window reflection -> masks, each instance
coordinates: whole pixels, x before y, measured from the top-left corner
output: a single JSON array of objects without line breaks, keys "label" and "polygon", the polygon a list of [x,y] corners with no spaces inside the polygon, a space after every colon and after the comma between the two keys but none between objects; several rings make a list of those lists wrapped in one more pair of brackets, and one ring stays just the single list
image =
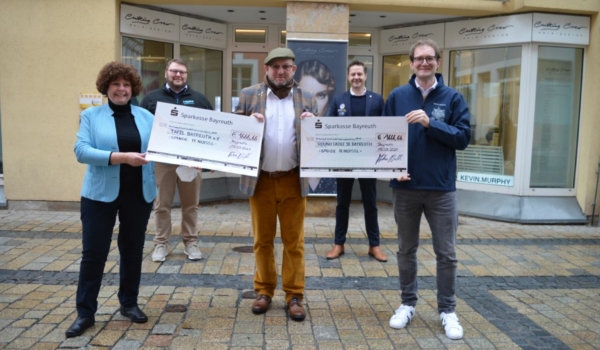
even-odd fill
[{"label": "window reflection", "polygon": [[382,89],[382,94],[384,99],[386,100],[392,90],[397,87],[407,83],[412,75],[412,72],[410,68],[409,54],[403,54],[401,55],[392,55],[383,57],[383,66]]},{"label": "window reflection", "polygon": [[[166,62],[173,58],[173,44],[143,39],[126,37],[122,37],[122,62],[133,66],[138,72],[142,80],[143,86],[142,90],[137,97],[137,101],[141,101],[148,92],[158,88],[165,83],[164,72]],[[136,103],[135,99],[132,99],[132,103]]]},{"label": "window reflection", "polygon": [[581,88],[583,61],[583,49],[552,47],[545,47],[540,46],[539,50],[536,89],[534,128],[530,184],[531,188],[574,188],[577,145],[577,138],[580,110]]},{"label": "window reflection", "polygon": [[236,43],[266,43],[266,35],[267,31],[264,29],[254,29],[236,28],[235,31],[235,37],[234,39]]},{"label": "window reflection", "polygon": [[263,65],[263,63],[267,56],[267,53],[251,53],[233,52],[232,69],[232,112],[234,111],[238,101],[240,91],[245,88],[263,81],[265,75]]},{"label": "window reflection", "polygon": [[221,111],[222,79],[222,51],[181,45],[180,50],[180,58],[186,62],[188,66],[188,84],[193,89],[202,92],[209,100],[216,110]]},{"label": "window reflection", "polygon": [[352,47],[370,47],[371,45],[372,34],[370,33],[351,32],[350,34],[349,32],[349,41],[348,45]]},{"label": "window reflection", "polygon": [[[504,175],[514,176],[516,151],[521,65],[521,47],[505,47],[500,48],[452,51],[450,55],[450,72],[449,85],[461,92],[469,107],[470,112],[471,134],[470,146],[464,151],[457,151],[457,162],[458,172]],[[513,181],[508,181],[499,184],[513,186]]]}]

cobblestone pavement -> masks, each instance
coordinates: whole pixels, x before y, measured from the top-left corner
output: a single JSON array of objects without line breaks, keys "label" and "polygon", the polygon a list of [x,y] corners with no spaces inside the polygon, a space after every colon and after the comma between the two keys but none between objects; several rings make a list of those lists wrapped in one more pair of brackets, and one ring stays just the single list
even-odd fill
[{"label": "cobblestone pavement", "polygon": [[[242,294],[251,290],[254,265],[253,253],[240,253],[231,249],[252,245],[248,202],[203,205],[199,212],[202,261],[186,260],[179,234],[180,210],[173,211],[174,236],[170,240],[170,253],[163,264],[151,262],[153,223],[149,227],[144,258],[140,305],[150,318],[147,324],[133,324],[119,314],[117,294],[119,254],[114,241],[106,267],[95,325],[80,337],[65,339],[64,332],[76,317],[74,302],[81,250],[79,212],[0,211],[0,349],[45,349],[68,348],[123,349],[517,349],[600,349],[600,228],[585,226],[518,225],[464,217],[459,218],[457,313],[465,330],[465,338],[455,342],[445,337],[436,312],[435,281],[435,257],[432,250],[430,230],[423,219],[419,255],[420,300],[414,321],[401,331],[388,327],[389,319],[399,304],[396,233],[391,206],[379,204],[382,249],[388,256],[388,263],[381,263],[369,257],[360,203],[353,203],[345,255],[339,260],[328,261],[323,257],[333,243],[334,218],[307,217],[305,221],[307,286],[305,296],[308,315],[304,322],[288,321],[284,307],[284,295],[279,289],[270,310],[264,315],[253,315],[250,310],[251,301]],[[279,265],[282,247],[279,238],[275,244]]]}]

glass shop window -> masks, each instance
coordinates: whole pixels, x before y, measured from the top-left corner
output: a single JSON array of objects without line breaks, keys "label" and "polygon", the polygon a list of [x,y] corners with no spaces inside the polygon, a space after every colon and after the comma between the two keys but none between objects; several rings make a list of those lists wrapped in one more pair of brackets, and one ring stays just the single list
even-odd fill
[{"label": "glass shop window", "polygon": [[[514,181],[517,135],[521,66],[521,46],[496,48],[450,51],[450,61],[449,86],[458,90],[465,98],[470,110],[471,138],[469,147],[463,151],[457,151],[457,181],[475,182],[507,186],[514,186]],[[489,174],[494,175],[495,182],[488,182]],[[465,181],[465,175],[470,176]]]},{"label": "glass shop window", "polygon": [[223,55],[222,51],[182,45],[180,47],[180,58],[186,62],[188,66],[188,73],[187,82],[192,89],[202,92],[217,111],[221,111],[221,106],[223,66]]},{"label": "glass shop window", "polygon": [[583,49],[557,47],[539,46],[538,57],[533,142],[530,183],[530,188],[574,188],[579,124],[583,63]]},{"label": "glass shop window", "polygon": [[173,58],[173,44],[143,39],[127,37],[122,37],[122,62],[133,66],[138,72],[142,80],[143,87],[141,93],[137,97],[137,101],[132,100],[132,103],[141,102],[144,96],[149,92],[162,86],[166,81],[164,75],[166,62]]},{"label": "glass shop window", "polygon": [[371,47],[372,45],[371,41],[372,39],[372,34],[368,33],[350,32],[349,35],[349,41],[348,45],[351,47]]},{"label": "glass shop window", "polygon": [[266,39],[267,31],[266,29],[252,28],[236,28],[234,35],[234,41],[237,43],[255,43],[253,44],[262,43],[266,43]]}]

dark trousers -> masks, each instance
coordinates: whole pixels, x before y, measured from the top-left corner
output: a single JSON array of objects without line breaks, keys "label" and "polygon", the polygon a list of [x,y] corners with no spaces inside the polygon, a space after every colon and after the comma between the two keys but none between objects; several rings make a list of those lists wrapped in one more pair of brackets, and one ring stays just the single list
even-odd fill
[{"label": "dark trousers", "polygon": [[424,213],[431,230],[433,250],[436,256],[436,272],[438,312],[453,313],[456,305],[456,299],[455,295],[457,279],[456,237],[458,221],[457,198],[456,192],[450,191],[412,190],[393,188],[392,190],[395,220],[398,227],[398,233],[399,249],[397,254],[402,305],[416,306],[418,298],[418,288],[417,271],[418,263],[417,252],[419,244],[421,218]]},{"label": "dark trousers", "polygon": [[[369,242],[369,246],[374,247],[380,245],[379,237],[380,237],[378,222],[376,199],[376,183],[377,179],[361,178],[358,181],[360,186],[364,212],[365,224]],[[353,178],[337,178],[337,200],[336,215],[335,238],[334,244],[341,245],[345,243],[349,219],[349,209],[352,195],[352,191],[354,180]]]},{"label": "dark trousers", "polygon": [[139,291],[145,234],[153,203],[147,203],[144,199],[141,191],[130,191],[136,193],[120,193],[116,200],[109,203],[92,200],[81,197],[81,217],[83,233],[82,241],[83,245],[78,286],[76,297],[76,308],[79,317],[93,317],[98,307],[97,297],[99,293],[105,265],[110,248],[114,226],[118,215],[120,223],[118,233],[118,247],[120,255],[120,284],[118,296],[121,305],[128,307],[137,306],[137,299]]}]

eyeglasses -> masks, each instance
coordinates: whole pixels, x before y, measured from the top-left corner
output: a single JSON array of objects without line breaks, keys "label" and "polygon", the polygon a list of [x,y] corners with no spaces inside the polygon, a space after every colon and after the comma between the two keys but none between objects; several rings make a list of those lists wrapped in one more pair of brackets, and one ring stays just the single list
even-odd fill
[{"label": "eyeglasses", "polygon": [[168,70],[168,71],[173,74],[175,75],[179,74],[183,76],[188,74],[187,73],[186,71],[171,69]]},{"label": "eyeglasses", "polygon": [[293,65],[281,65],[283,66],[277,65],[270,65],[270,67],[276,71],[279,71],[280,67],[281,68],[286,71],[292,69]]},{"label": "eyeglasses", "polygon": [[425,61],[429,64],[430,64],[434,63],[437,59],[437,57],[435,56],[427,56],[423,57],[414,57],[412,61],[420,64],[424,62]]}]

